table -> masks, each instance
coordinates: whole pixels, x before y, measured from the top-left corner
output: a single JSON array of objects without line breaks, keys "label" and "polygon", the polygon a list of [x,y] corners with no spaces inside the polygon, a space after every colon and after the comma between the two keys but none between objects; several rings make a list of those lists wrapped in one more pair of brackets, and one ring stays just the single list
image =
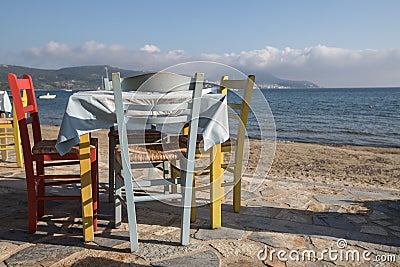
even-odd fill
[{"label": "table", "polygon": [[12,106],[7,92],[5,91],[0,91],[0,112],[11,113],[12,110]]},{"label": "table", "polygon": [[[59,132],[56,148],[61,155],[65,154],[75,145],[80,144],[80,151],[84,152],[89,145],[89,133],[101,129],[108,129],[116,124],[115,108],[113,92],[109,91],[83,91],[71,95],[69,99]],[[213,148],[217,154],[221,154],[219,145],[229,138],[229,131],[226,94],[204,94],[202,98],[200,112],[199,128],[203,137],[205,149]],[[179,103],[192,98],[192,91],[184,92],[172,92],[168,93],[150,92],[142,92],[123,92],[123,98],[135,104],[148,103],[160,104],[165,103]],[[90,173],[90,159],[83,156],[81,158],[81,168],[86,176],[81,178],[82,186],[85,190],[82,189],[82,205],[83,215],[83,219],[86,223],[93,215],[91,196]],[[85,240],[89,241],[94,239],[94,235],[91,229],[85,232],[85,223],[84,226],[84,232]],[[212,203],[212,209],[215,214],[220,214],[220,203]],[[216,179],[218,181],[213,183],[214,188],[220,188],[221,179]],[[218,201],[222,201],[222,196],[220,196]]]}]

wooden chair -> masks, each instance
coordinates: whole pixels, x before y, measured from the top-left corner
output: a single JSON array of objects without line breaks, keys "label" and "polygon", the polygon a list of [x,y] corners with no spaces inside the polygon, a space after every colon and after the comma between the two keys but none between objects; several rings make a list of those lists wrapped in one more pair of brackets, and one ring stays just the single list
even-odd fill
[{"label": "wooden chair", "polygon": [[[11,118],[6,117],[6,113],[1,113],[0,122],[0,148],[2,160],[6,161],[8,158],[8,151],[14,150],[15,152],[17,164],[18,168],[23,166],[23,159],[22,150],[19,131],[18,122],[15,115],[15,108],[13,112],[13,117]],[[8,98],[8,95],[6,95],[3,97]],[[3,94],[7,94],[4,90]]]},{"label": "wooden chair", "polygon": [[112,80],[110,80],[107,78],[103,78],[104,90],[112,90]]},{"label": "wooden chair", "polygon": [[[246,127],[250,106],[250,102],[254,86],[255,76],[250,74],[248,78],[240,80],[231,80],[227,76],[223,76],[220,81],[220,93],[227,94],[228,90],[232,90],[231,94],[236,94],[234,90],[238,90],[243,91],[243,95],[239,97],[239,101],[233,101],[228,98],[228,114],[230,119],[237,120],[229,123],[237,126],[237,132],[232,134],[228,140],[221,144],[221,155],[215,154],[215,149],[210,149],[209,154],[204,155],[204,150],[201,149],[201,136],[198,136],[196,154],[196,158],[210,157],[211,165],[207,167],[201,166],[195,170],[203,170],[207,169],[209,171],[202,171],[196,172],[196,175],[210,174],[210,185],[206,186],[196,186],[194,192],[205,190],[210,190],[210,200],[211,210],[210,214],[211,228],[217,228],[221,227],[221,202],[223,198],[223,188],[216,188],[214,183],[216,179],[222,179],[222,187],[229,186],[233,186],[233,206],[234,212],[239,212],[241,205],[241,191],[242,163],[244,151],[244,143],[246,135]],[[218,173],[220,168],[215,168],[212,164],[221,164],[222,169],[233,173],[233,181],[224,182],[223,174]],[[224,153],[233,153],[234,155],[229,163],[223,162],[224,158]],[[196,221],[196,204],[193,202],[191,221]],[[193,199],[195,203],[195,195]]]},{"label": "wooden chair", "polygon": [[[118,73],[113,73],[112,77],[117,116],[119,140],[120,144],[116,149],[115,172],[116,181],[115,216],[115,224],[117,228],[121,223],[121,203],[126,205],[128,216],[129,232],[132,252],[138,248],[138,242],[135,203],[145,201],[173,199],[181,199],[181,205],[183,209],[181,229],[181,243],[184,245],[189,243],[191,202],[195,151],[196,147],[196,135],[198,128],[198,118],[200,107],[200,100],[203,84],[204,74],[198,73],[192,78],[175,74],[176,78],[175,83],[170,79],[163,89],[169,91],[172,87],[176,91],[185,91],[194,89],[191,102],[175,104],[132,104],[132,102],[123,100],[120,78]],[[146,112],[145,116],[141,115],[143,123],[149,125],[160,124],[164,125],[173,123],[178,124],[180,128],[189,121],[189,128],[188,141],[184,149],[179,148],[177,139],[170,144],[166,138],[162,143],[150,143],[143,137],[141,143],[130,144],[126,126],[129,119],[140,119],[137,111]],[[153,168],[154,164],[158,162],[165,162],[171,160],[180,160],[180,179],[165,179],[161,177],[139,181],[133,177],[131,169]],[[181,193],[167,194],[163,193],[137,196],[133,193],[134,187],[155,186],[174,184],[181,184]],[[179,115],[160,115],[160,112],[169,112],[176,109],[186,111]],[[158,79],[162,80],[163,74],[159,77],[153,75],[154,80],[148,82],[156,86]],[[152,87],[157,91],[162,88]],[[176,84],[181,84],[177,88]]]},{"label": "wooden chair", "polygon": [[[188,77],[169,72],[151,72],[129,77],[120,77],[120,73],[116,73],[120,81],[121,91],[135,91],[139,90],[143,92],[156,92],[165,88],[174,88],[178,85],[187,83],[187,78]],[[117,132],[116,126],[110,127],[109,138],[109,189],[108,187],[109,202],[114,202],[114,185],[115,181],[114,174],[114,160],[115,148],[119,143],[118,130]],[[161,131],[156,130],[154,126],[150,126],[145,131],[144,135],[146,140],[149,142],[153,142],[161,139]],[[129,139],[137,139],[141,137],[142,132],[133,130],[128,130],[127,132]],[[106,90],[113,90],[113,82],[105,78],[104,83]],[[166,165],[162,167],[167,177],[169,169]]]},{"label": "wooden chair", "polygon": [[[55,147],[56,140],[42,140],[40,121],[32,79],[30,76],[25,74],[22,79],[18,79],[16,75],[9,73],[8,79],[14,102],[16,117],[19,125],[25,166],[28,200],[28,227],[29,233],[34,233],[37,229],[37,219],[45,215],[45,202],[49,200],[81,200],[81,195],[46,195],[46,187],[59,186],[80,183],[80,174],[46,174],[45,170],[47,167],[80,164],[80,160],[79,147],[77,146],[63,156],[59,155]],[[97,144],[97,139],[92,139],[90,149],[91,169],[92,192],[93,202],[93,226],[95,232],[97,225],[98,191],[98,186]],[[21,96],[22,90],[26,90],[27,100],[27,104],[24,106]],[[32,143],[28,130],[29,125],[31,128],[33,138]]]}]

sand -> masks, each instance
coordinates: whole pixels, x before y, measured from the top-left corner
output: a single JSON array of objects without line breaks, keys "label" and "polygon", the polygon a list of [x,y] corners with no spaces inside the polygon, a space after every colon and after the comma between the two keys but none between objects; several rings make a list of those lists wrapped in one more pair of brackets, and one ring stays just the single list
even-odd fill
[{"label": "sand", "polygon": [[[275,143],[275,153],[271,152],[273,159],[272,165],[268,173],[268,177],[329,184],[333,185],[366,187],[371,188],[380,189],[400,190],[400,148],[385,148],[342,145],[344,146],[308,143],[290,142],[281,142],[279,141]],[[101,130],[93,133],[92,136],[99,138],[100,147],[99,150],[100,165],[106,167],[108,164],[108,130]],[[260,145],[261,142],[257,140],[251,140],[251,149],[249,165],[254,167],[260,160],[263,165],[263,159],[259,160],[252,160],[253,155],[259,155]],[[58,133],[58,127],[54,126],[43,126],[42,131],[45,138],[56,138]],[[270,161],[268,158],[264,161]]]}]

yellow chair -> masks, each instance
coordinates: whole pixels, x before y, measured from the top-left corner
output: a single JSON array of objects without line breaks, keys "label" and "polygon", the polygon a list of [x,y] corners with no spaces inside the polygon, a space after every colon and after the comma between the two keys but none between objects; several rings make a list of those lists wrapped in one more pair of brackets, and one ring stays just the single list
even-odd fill
[{"label": "yellow chair", "polygon": [[[225,142],[210,149],[209,154],[204,154],[204,149],[202,152],[200,146],[201,142],[198,142],[198,148],[196,154],[196,158],[200,158],[209,157],[211,163],[207,170],[209,171],[203,171],[204,167],[195,168],[200,171],[195,173],[198,175],[210,174],[210,185],[204,186],[196,186],[193,192],[206,190],[210,190],[210,220],[211,228],[217,228],[221,227],[221,203],[224,198],[224,186],[233,186],[233,206],[234,212],[239,212],[241,205],[241,191],[242,163],[244,151],[244,143],[246,135],[246,128],[255,78],[255,75],[249,75],[246,79],[238,80],[232,80],[225,76],[222,77],[220,83],[220,93],[227,94],[230,89],[233,94],[237,94],[239,101],[231,102],[228,98],[228,111],[229,118],[237,121],[236,123],[229,121],[237,126],[237,133],[231,133],[231,137]],[[224,181],[223,170],[233,173],[233,181],[227,182]],[[196,220],[196,206],[193,202],[191,216],[191,221]],[[229,163],[224,162],[224,153],[233,153]],[[244,91],[241,96],[235,92]],[[195,202],[195,194],[192,201]]]},{"label": "yellow chair", "polygon": [[[2,160],[6,161],[8,158],[8,151],[14,150],[15,152],[17,164],[18,168],[23,166],[23,157],[21,143],[19,128],[15,113],[15,109],[13,107],[13,118],[6,118],[5,113],[1,113],[0,122],[0,148]],[[23,101],[26,102],[26,96],[24,93]],[[8,97],[8,95],[4,97]]]}]

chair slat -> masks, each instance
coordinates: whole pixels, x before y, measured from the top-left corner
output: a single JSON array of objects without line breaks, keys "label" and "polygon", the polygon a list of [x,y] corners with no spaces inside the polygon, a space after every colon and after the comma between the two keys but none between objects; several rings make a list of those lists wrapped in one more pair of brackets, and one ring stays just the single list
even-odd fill
[{"label": "chair slat", "polygon": [[27,79],[18,79],[17,83],[19,88],[20,88],[21,92],[24,89],[29,89],[31,88],[31,84],[29,80]]},{"label": "chair slat", "polygon": [[242,90],[246,89],[248,84],[248,80],[244,79],[246,80],[221,80],[220,85],[220,86],[225,87],[231,89],[235,89]]},{"label": "chair slat", "polygon": [[190,117],[190,115],[172,116],[153,116],[149,115],[149,116],[136,117],[130,116],[126,118],[126,123],[129,124],[136,121],[139,121],[148,125],[155,124],[171,124],[184,123],[188,121]]},{"label": "chair slat", "polygon": [[242,104],[230,103],[229,101],[228,106],[230,108],[240,110],[242,108]]},{"label": "chair slat", "polygon": [[157,73],[152,72],[130,77],[120,78],[121,90],[124,91],[132,91],[155,92],[162,92],[183,91],[187,90],[188,86],[192,81],[191,77],[169,72],[159,72]]},{"label": "chair slat", "polygon": [[156,186],[170,184],[178,184],[178,179],[160,179],[156,180],[148,180],[133,182],[134,186],[138,187],[149,186]]},{"label": "chair slat", "polygon": [[153,105],[141,105],[127,104],[125,108],[125,110],[147,111],[168,111],[183,110],[191,108],[192,104],[191,103],[183,102],[185,103],[173,104],[159,104],[155,106]]},{"label": "chair slat", "polygon": [[34,111],[35,109],[36,108],[32,105],[28,105],[28,106],[23,107],[23,111],[24,113],[28,113]]},{"label": "chair slat", "polygon": [[154,201],[158,201],[172,199],[180,199],[182,198],[182,194],[165,194],[167,195],[163,195],[145,196],[136,196],[135,198],[135,202],[141,202]]}]

